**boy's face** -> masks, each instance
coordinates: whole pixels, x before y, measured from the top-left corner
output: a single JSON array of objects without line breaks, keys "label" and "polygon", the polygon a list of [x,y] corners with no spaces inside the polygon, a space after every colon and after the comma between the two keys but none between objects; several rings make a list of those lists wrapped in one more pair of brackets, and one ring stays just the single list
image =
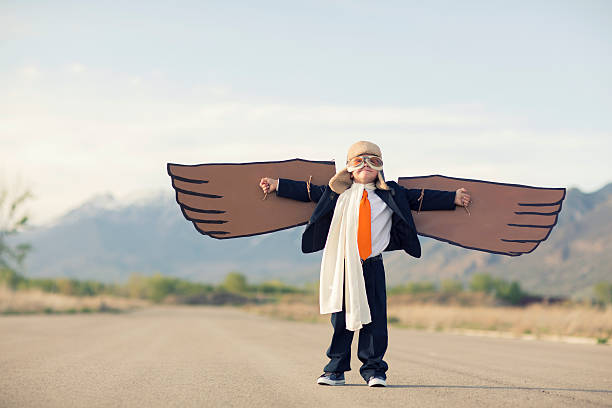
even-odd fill
[{"label": "boy's face", "polygon": [[377,179],[378,175],[378,171],[374,170],[370,167],[368,163],[365,163],[365,165],[359,169],[355,170],[356,171],[351,172],[351,178],[356,182],[362,184],[372,183]]}]

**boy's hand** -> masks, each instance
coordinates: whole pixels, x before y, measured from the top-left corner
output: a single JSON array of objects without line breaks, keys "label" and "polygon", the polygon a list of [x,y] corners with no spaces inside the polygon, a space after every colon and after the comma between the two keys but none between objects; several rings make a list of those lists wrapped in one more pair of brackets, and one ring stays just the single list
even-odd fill
[{"label": "boy's hand", "polygon": [[471,202],[471,198],[469,194],[465,188],[461,188],[457,190],[456,191],[455,204],[459,206],[467,207]]},{"label": "boy's hand", "polygon": [[267,194],[276,191],[278,187],[279,180],[265,177],[261,179],[260,184],[259,184],[265,194]]}]

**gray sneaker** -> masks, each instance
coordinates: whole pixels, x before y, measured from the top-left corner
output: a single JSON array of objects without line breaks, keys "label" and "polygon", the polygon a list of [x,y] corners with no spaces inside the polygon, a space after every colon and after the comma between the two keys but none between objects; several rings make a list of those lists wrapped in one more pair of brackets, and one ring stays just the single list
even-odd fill
[{"label": "gray sneaker", "polygon": [[344,372],[326,372],[320,376],[317,380],[317,384],[324,385],[344,385],[345,381]]},{"label": "gray sneaker", "polygon": [[386,379],[376,376],[372,376],[369,378],[368,385],[370,387],[385,387],[386,385]]}]

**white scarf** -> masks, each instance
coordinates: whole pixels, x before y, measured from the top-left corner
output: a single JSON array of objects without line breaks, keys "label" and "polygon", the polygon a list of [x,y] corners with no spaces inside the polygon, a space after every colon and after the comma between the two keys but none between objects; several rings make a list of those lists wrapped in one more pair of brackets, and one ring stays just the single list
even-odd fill
[{"label": "white scarf", "polygon": [[[322,259],[320,277],[320,314],[338,312],[342,310],[343,290],[343,283],[346,269],[345,299],[346,319],[346,329],[353,331],[359,330],[363,325],[371,322],[370,310],[368,304],[362,267],[357,242],[359,206],[366,184],[353,183],[350,188],[338,196]],[[368,187],[375,188],[374,183],[369,183]]]}]

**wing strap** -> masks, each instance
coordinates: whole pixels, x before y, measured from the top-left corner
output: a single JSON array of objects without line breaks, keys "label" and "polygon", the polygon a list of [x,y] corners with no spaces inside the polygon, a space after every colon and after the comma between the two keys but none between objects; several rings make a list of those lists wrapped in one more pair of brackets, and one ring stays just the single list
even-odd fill
[{"label": "wing strap", "polygon": [[421,210],[424,194],[424,187],[421,191],[421,193],[417,201],[419,201],[419,208],[417,212],[420,212]]},{"label": "wing strap", "polygon": [[311,202],[312,201],[313,201],[311,197],[311,190],[310,185],[312,177],[312,175],[310,175],[308,180],[306,184],[307,184],[307,190],[308,196]]}]

